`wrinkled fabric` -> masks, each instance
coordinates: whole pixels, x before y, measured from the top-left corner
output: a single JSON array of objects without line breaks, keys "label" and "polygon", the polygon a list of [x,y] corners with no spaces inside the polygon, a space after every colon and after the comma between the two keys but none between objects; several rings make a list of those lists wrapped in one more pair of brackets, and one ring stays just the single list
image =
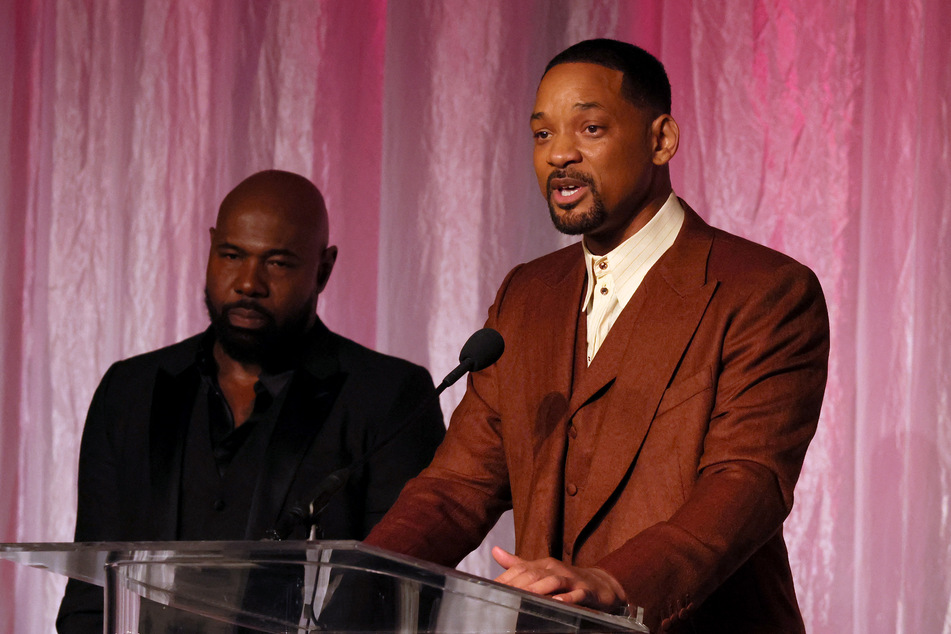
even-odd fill
[{"label": "wrinkled fabric", "polygon": [[[784,529],[808,632],[951,633],[951,164],[951,7],[945,0],[822,3],[781,0],[758,1],[368,0],[360,3],[223,0],[205,2],[16,0],[0,6],[0,350],[0,541],[69,541],[74,521],[76,461],[85,410],[100,376],[112,361],[184,338],[207,324],[201,295],[208,236],[221,197],[245,175],[270,166],[304,173],[325,192],[340,259],[318,307],[327,326],[360,342],[423,364],[438,378],[451,369],[468,334],[480,326],[496,289],[510,267],[576,240],[553,231],[533,173],[528,119],[538,80],[549,57],[579,39],[604,35],[634,42],[657,54],[668,67],[682,143],[672,165],[673,188],[711,223],[785,252],[816,270],[828,299],[832,330],[830,373],[823,413]],[[64,583],[50,574],[0,564],[0,632],[49,632]],[[472,572],[493,575],[486,549],[465,563]],[[462,395],[458,386],[442,397],[447,413]],[[492,541],[510,542],[511,525],[502,525]]]}]

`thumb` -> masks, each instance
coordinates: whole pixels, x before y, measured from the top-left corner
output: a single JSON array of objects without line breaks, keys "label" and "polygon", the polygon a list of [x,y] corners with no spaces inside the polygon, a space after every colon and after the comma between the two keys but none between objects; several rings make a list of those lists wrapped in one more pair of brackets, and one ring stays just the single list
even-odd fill
[{"label": "thumb", "polygon": [[522,561],[522,559],[508,552],[500,547],[497,546],[493,547],[491,552],[494,559],[502,568],[507,569],[516,564]]}]

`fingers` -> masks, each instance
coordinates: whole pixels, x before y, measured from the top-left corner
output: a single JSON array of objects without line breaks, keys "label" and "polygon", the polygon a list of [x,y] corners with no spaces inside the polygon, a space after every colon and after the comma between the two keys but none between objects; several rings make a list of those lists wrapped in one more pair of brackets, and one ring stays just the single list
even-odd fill
[{"label": "fingers", "polygon": [[[497,577],[496,581],[524,589],[544,579],[558,577],[560,570],[564,573],[565,568],[559,561],[552,558],[548,558],[532,561],[528,561],[510,553],[499,547],[493,547],[492,554],[495,559],[506,571]],[[553,586],[553,590],[558,588]]]},{"label": "fingers", "polygon": [[499,577],[498,582],[538,594],[549,595],[572,588],[570,582],[565,576],[557,574],[547,569],[532,567],[524,568],[520,566],[515,566]]},{"label": "fingers", "polygon": [[537,571],[526,572],[523,576],[522,582],[526,585],[517,587],[522,587],[527,591],[542,595],[552,596],[572,589],[576,581],[561,574],[555,574],[551,572],[541,573]]},{"label": "fingers", "polygon": [[493,547],[492,554],[496,561],[506,570],[495,579],[497,582],[538,594],[547,595],[552,595],[574,589],[580,581],[572,568],[553,558],[548,558],[531,561],[524,560],[498,547]]},{"label": "fingers", "polygon": [[598,609],[611,609],[624,602],[624,591],[618,582],[609,574],[599,568],[582,568],[571,566],[553,558],[547,558],[531,561],[527,561],[498,547],[494,547],[491,552],[496,561],[506,570],[496,578],[497,582],[541,595],[546,595],[563,602],[591,607]]},{"label": "fingers", "polygon": [[563,588],[563,576],[559,575],[556,569],[561,563],[551,558],[533,561],[527,561],[510,553],[499,547],[492,548],[492,554],[495,559],[506,570],[494,580],[514,587],[541,594],[550,594]]},{"label": "fingers", "polygon": [[562,591],[551,594],[551,598],[567,603],[581,605],[608,611],[623,604],[623,595],[615,591],[609,584],[603,583],[599,579],[586,575],[584,579],[578,579],[575,583],[565,587]]},{"label": "fingers", "polygon": [[[494,580],[498,582],[509,585],[513,585],[513,580],[520,576],[524,572],[526,562],[520,558],[512,554],[497,546],[492,549],[492,556],[500,566],[507,569]],[[513,586],[517,588],[523,586]]]},{"label": "fingers", "polygon": [[571,591],[551,595],[552,599],[564,602],[564,603],[582,605],[590,605],[595,603],[594,599],[596,599],[590,589],[584,588],[577,588]]}]

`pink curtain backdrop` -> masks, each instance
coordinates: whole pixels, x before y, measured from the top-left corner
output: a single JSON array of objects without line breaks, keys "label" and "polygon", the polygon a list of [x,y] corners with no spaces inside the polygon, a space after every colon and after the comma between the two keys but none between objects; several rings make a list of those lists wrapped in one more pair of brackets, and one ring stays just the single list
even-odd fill
[{"label": "pink curtain backdrop", "polygon": [[[820,428],[809,454],[786,531],[801,604],[810,633],[951,633],[951,130],[951,5],[946,0],[816,1],[367,0],[363,2],[18,0],[0,3],[0,257],[0,541],[69,541],[73,528],[77,452],[86,408],[102,372],[119,358],[171,343],[204,327],[203,268],[217,202],[241,177],[271,166],[307,174],[325,191],[340,260],[318,310],[330,327],[359,341],[426,365],[438,379],[451,368],[465,336],[481,325],[494,292],[509,267],[570,242],[552,229],[533,177],[528,116],[546,59],[574,41],[599,35],[626,39],[655,52],[668,66],[683,144],[673,166],[674,189],[711,223],[787,252],[817,271],[829,300],[832,324],[831,372]],[[52,575],[0,562],[0,632],[50,632],[64,582]],[[485,550],[465,561],[466,570],[493,575]],[[503,521],[491,539],[507,544],[512,529]],[[447,413],[461,396],[457,389],[442,397]]]}]

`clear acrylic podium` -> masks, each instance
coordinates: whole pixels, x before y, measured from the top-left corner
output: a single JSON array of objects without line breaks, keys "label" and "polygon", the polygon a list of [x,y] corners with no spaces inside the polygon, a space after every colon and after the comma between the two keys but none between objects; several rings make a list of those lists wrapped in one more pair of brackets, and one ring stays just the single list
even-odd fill
[{"label": "clear acrylic podium", "polygon": [[63,544],[1,544],[0,557],[105,587],[106,632],[118,634],[171,632],[230,633],[383,632],[448,634],[503,633],[648,632],[637,620],[569,606],[474,576],[351,541],[167,542]]}]

